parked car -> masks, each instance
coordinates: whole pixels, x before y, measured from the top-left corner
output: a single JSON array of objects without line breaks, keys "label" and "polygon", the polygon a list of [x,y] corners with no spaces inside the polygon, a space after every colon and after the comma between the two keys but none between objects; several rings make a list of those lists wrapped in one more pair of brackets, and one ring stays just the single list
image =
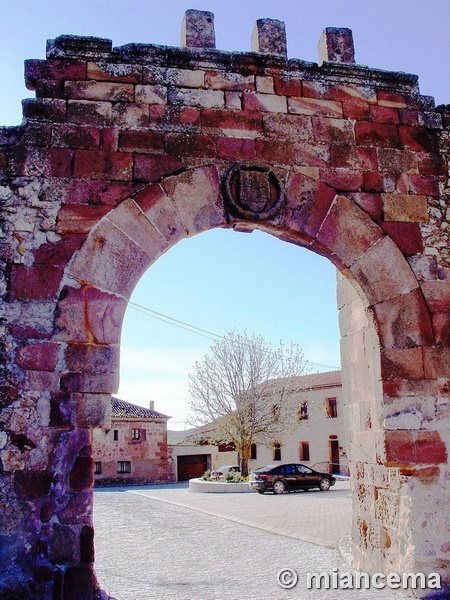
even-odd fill
[{"label": "parked car", "polygon": [[233,466],[223,466],[213,471],[211,471],[211,479],[223,479],[229,473],[235,474],[239,474],[242,472],[241,471],[240,467],[236,465],[231,465]]},{"label": "parked car", "polygon": [[252,489],[261,494],[271,490],[275,494],[281,494],[286,491],[301,490],[306,490],[318,488],[322,491],[326,491],[335,484],[336,480],[334,476],[327,473],[318,472],[302,464],[284,464],[280,465],[270,465],[263,467],[257,469],[251,473],[250,484]]}]

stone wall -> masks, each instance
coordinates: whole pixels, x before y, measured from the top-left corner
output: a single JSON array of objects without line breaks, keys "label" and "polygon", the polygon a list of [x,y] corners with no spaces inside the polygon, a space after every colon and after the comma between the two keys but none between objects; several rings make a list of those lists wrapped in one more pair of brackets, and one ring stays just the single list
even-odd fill
[{"label": "stone wall", "polygon": [[187,11],[180,48],[133,43],[114,49],[110,40],[61,36],[48,42],[46,59],[26,61],[26,82],[37,98],[24,101],[22,126],[0,129],[0,197],[2,205],[2,275],[0,464],[2,595],[11,598],[91,599],[95,587],[92,516],[92,429],[105,423],[111,393],[117,392],[120,331],[126,304],[137,281],[156,258],[181,239],[218,226],[249,232],[257,228],[326,256],[357,292],[341,300],[343,360],[354,452],[354,530],[360,569],[439,571],[446,582],[450,579],[448,516],[450,376],[450,276],[448,226],[448,110],[420,94],[416,76],[372,69],[355,64],[350,30],[327,28],[320,44],[320,65],[287,58],[284,23],[264,18],[255,24],[252,53],[238,53],[215,50],[213,14]]}]

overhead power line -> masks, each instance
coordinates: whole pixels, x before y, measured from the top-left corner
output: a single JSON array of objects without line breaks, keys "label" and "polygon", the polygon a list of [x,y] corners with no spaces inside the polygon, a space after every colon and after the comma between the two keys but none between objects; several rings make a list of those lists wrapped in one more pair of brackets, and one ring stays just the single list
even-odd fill
[{"label": "overhead power line", "polygon": [[[215,341],[224,338],[223,336],[187,323],[151,309],[131,301],[127,304],[134,310],[165,323],[182,329],[201,336]],[[327,368],[335,370],[341,368],[336,366],[312,362],[305,360],[304,363],[313,367]]]}]

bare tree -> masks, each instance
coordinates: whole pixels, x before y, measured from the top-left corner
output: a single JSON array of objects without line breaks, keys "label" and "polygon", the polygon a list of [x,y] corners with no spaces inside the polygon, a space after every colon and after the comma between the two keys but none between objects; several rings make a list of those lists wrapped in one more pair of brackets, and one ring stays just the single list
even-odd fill
[{"label": "bare tree", "polygon": [[301,350],[295,343],[286,348],[281,342],[278,348],[274,348],[260,336],[237,333],[233,330],[212,345],[209,352],[203,360],[195,363],[193,372],[190,376],[190,395],[191,423],[199,425],[214,421],[218,440],[234,444],[241,457],[241,471],[245,477],[248,473],[248,464],[252,443],[259,443],[270,447],[279,441],[283,433],[292,429],[298,421],[302,402],[292,388],[292,378],[305,373],[305,361]]}]

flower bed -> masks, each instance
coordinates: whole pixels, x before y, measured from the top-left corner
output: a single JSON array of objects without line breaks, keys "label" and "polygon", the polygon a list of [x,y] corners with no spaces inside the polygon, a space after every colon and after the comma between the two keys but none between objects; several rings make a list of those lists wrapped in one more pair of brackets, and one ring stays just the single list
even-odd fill
[{"label": "flower bed", "polygon": [[247,481],[242,482],[229,482],[224,480],[216,481],[207,480],[200,478],[189,479],[189,486],[188,491],[192,493],[247,493],[253,491]]}]

